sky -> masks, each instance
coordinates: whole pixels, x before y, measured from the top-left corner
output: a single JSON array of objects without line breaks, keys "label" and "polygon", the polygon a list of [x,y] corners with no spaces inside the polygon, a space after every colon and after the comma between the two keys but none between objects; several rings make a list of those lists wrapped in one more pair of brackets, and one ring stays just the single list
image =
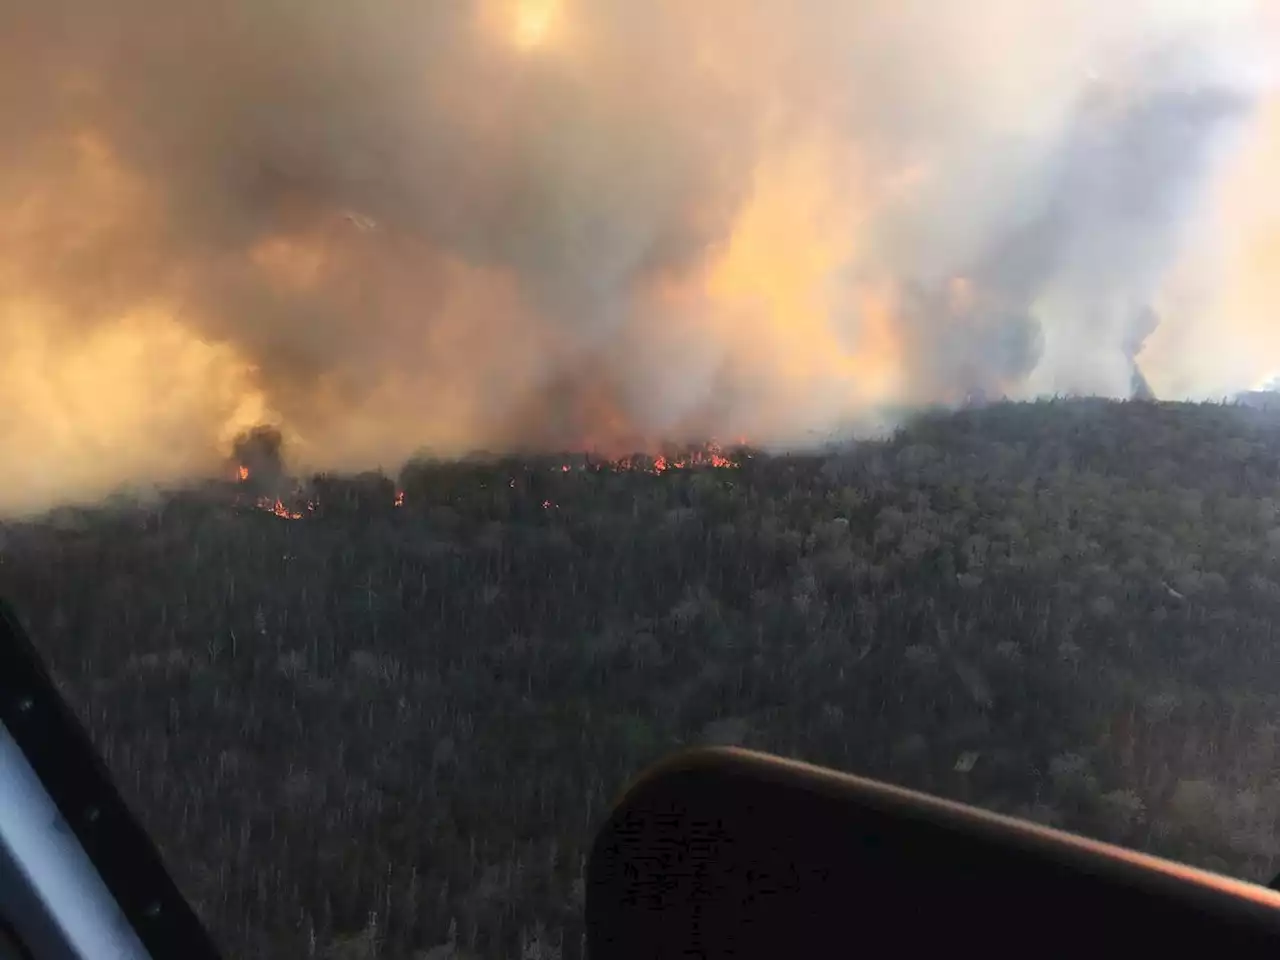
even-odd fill
[{"label": "sky", "polygon": [[1280,5],[1246,0],[863,0],[323,0],[117,0],[22,0],[0,39],[0,201],[0,457],[7,464],[0,513],[99,497],[123,485],[173,483],[220,469],[237,433],[260,422],[279,425],[298,468],[393,468],[416,451],[585,447],[621,451],[711,436],[788,447],[839,431],[875,429],[889,410],[980,394],[1018,398],[1053,392],[1128,396],[1137,369],[1160,398],[1219,398],[1280,374],[1280,90]]}]

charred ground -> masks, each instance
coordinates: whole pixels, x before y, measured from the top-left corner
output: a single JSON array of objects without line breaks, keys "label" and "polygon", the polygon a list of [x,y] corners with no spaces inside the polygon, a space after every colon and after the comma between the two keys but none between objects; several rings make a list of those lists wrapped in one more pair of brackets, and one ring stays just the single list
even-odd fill
[{"label": "charred ground", "polygon": [[[71,512],[7,529],[0,545],[0,592],[14,600],[130,800],[159,841],[177,877],[232,956],[581,956],[582,874],[590,837],[619,788],[645,764],[684,743],[734,742],[862,772],[1260,880],[1279,870],[1280,718],[1280,421],[1264,408],[1085,401],[1008,404],[919,418],[892,439],[821,455],[778,457],[739,448],[681,468],[552,457],[410,464],[399,476],[319,477],[283,492],[250,490],[237,478],[150,504]],[[250,477],[273,470],[269,438],[257,438]]]}]

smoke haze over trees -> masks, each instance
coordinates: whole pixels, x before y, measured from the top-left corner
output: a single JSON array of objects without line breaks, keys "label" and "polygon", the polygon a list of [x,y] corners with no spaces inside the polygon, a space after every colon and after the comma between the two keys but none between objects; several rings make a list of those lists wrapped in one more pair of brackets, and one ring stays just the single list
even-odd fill
[{"label": "smoke haze over trees", "polygon": [[[872,774],[1258,880],[1280,870],[1280,689],[1274,681],[1280,604],[1280,7],[1272,0],[95,0],[8,0],[0,43],[0,595],[13,599],[182,884],[234,956],[579,956],[585,847],[609,800],[647,761],[687,743],[731,741]],[[1240,395],[1238,406],[1163,402]]]},{"label": "smoke haze over trees", "polygon": [[291,454],[317,467],[357,469],[398,462],[421,446],[451,454],[477,447],[612,445],[716,435],[794,447],[815,432],[874,425],[886,406],[1057,391],[1127,395],[1139,377],[1159,396],[1219,395],[1252,386],[1280,366],[1276,274],[1262,255],[1274,244],[1280,100],[1264,64],[1276,48],[1276,20],[1263,3],[932,2],[503,0],[451,3],[138,0],[19,0],[0,39],[0,88],[12,106],[0,119],[3,266],[0,281],[0,450],[8,469],[0,510],[36,508],[69,496],[96,496],[127,480],[170,480],[218,466],[239,431],[261,422],[279,423]]}]

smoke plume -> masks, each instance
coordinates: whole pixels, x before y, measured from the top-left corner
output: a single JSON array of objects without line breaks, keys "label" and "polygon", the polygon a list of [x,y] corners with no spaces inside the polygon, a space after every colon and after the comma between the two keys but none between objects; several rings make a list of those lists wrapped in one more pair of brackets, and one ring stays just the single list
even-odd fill
[{"label": "smoke plume", "polygon": [[1161,396],[1213,396],[1254,385],[1279,369],[1280,94],[1266,66],[1280,50],[1280,23],[1263,0],[969,0],[869,0],[855,5],[828,0],[223,0],[13,0],[0,35],[0,196],[7,214],[0,223],[0,512],[99,495],[127,481],[162,482],[220,468],[239,433],[260,422],[280,425],[291,460],[332,470],[394,465],[413,452],[581,445],[628,448],[654,441],[716,437],[782,445],[866,423],[903,404],[1052,391],[1126,395],[1139,381]]}]

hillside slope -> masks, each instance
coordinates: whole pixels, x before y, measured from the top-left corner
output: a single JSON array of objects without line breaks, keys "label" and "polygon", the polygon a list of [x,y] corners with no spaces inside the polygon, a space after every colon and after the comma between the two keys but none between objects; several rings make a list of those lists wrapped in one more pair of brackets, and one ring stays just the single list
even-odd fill
[{"label": "hillside slope", "polygon": [[8,528],[0,547],[0,594],[13,599],[179,879],[231,956],[366,956],[402,957],[448,941],[477,956],[581,956],[581,879],[590,836],[627,778],[679,744],[729,741],[862,772],[1259,880],[1280,870],[1280,655],[1280,419],[1247,407],[1081,401],[1009,404],[921,418],[891,440],[807,457],[735,456],[736,466],[663,470],[581,470],[565,461],[410,466],[398,480],[329,481],[322,509],[293,520],[199,492]]}]

